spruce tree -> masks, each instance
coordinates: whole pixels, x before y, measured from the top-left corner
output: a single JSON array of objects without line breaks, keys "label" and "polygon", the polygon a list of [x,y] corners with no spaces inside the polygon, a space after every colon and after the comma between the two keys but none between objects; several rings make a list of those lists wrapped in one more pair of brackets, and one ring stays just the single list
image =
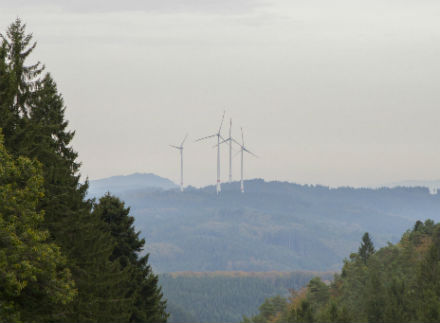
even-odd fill
[{"label": "spruce tree", "polygon": [[3,40],[0,44],[0,117],[0,127],[2,131],[6,138],[12,138],[15,132],[15,128],[18,122],[19,116],[16,112],[13,107],[12,75],[10,72],[7,60],[7,51],[6,44]]},{"label": "spruce tree", "polygon": [[115,244],[111,258],[113,261],[117,262],[124,268],[130,271],[131,275],[130,282],[130,289],[126,297],[131,298],[133,302],[131,310],[130,322],[166,322],[168,315],[166,312],[166,301],[163,300],[161,289],[158,285],[158,277],[154,275],[151,268],[148,264],[148,255],[140,256],[146,240],[139,238],[140,232],[136,232],[134,228],[134,218],[129,215],[130,209],[125,207],[124,203],[115,197],[108,194],[100,199],[94,210],[95,214],[107,223]]},{"label": "spruce tree", "polygon": [[43,195],[43,179],[40,164],[36,161],[32,161],[26,158],[20,157],[15,160],[7,153],[2,143],[2,137],[0,131],[0,322],[39,322],[63,319],[62,305],[70,303],[76,294],[76,290],[70,272],[66,267],[66,258],[61,255],[60,248],[48,239],[48,232],[41,228],[44,212],[36,210],[38,201]]},{"label": "spruce tree", "polygon": [[15,152],[13,148],[17,138],[17,134],[21,132],[20,125],[20,116],[16,105],[14,105],[14,86],[13,75],[8,59],[8,52],[6,40],[1,39],[0,48],[0,127],[4,135],[4,144],[10,152]]},{"label": "spruce tree", "polygon": [[38,77],[44,69],[40,62],[26,66],[26,60],[33,51],[36,46],[36,42],[32,42],[32,34],[26,34],[25,30],[26,25],[22,23],[21,19],[17,18],[9,27],[5,35],[0,35],[3,41],[3,45],[6,49],[11,75],[12,86],[14,90],[14,108],[24,117],[28,116],[29,108],[29,102],[32,98],[34,88],[38,85]]},{"label": "spruce tree", "polygon": [[22,150],[24,143],[28,142],[31,138],[31,134],[28,130],[30,105],[39,82],[39,77],[44,69],[40,62],[33,64],[27,65],[27,60],[36,46],[36,42],[32,42],[32,35],[25,32],[26,25],[18,18],[9,26],[5,34],[0,34],[1,42],[0,65],[6,64],[0,67],[0,73],[3,75],[0,87],[0,99],[1,112],[6,114],[4,119],[0,122],[4,135],[4,144],[8,151],[16,156],[27,156],[27,152]]},{"label": "spruce tree", "polygon": [[7,149],[16,155],[22,155],[41,161],[43,166],[44,184],[44,196],[38,205],[37,210],[45,213],[44,226],[50,231],[50,239],[59,245],[63,254],[67,256],[67,264],[78,289],[78,294],[74,301],[61,308],[64,314],[63,321],[76,322],[119,322],[128,321],[131,317],[124,308],[130,307],[125,296],[131,288],[130,271],[117,262],[111,260],[114,244],[106,223],[99,217],[92,214],[93,201],[86,198],[88,184],[80,184],[79,164],[76,160],[78,154],[69,146],[75,133],[68,130],[68,123],[65,119],[65,106],[61,95],[59,94],[55,83],[49,74],[40,79],[42,68],[40,63],[26,66],[26,60],[35,47],[31,34],[26,34],[24,26],[18,18],[9,28],[3,39],[2,51],[0,51],[0,72],[3,76],[0,83],[0,95],[5,97],[2,107],[9,117],[7,127],[10,131],[6,136],[5,142]]},{"label": "spruce tree", "polygon": [[366,264],[368,259],[371,255],[375,253],[375,249],[372,240],[371,240],[368,232],[367,232],[363,235],[362,240],[362,242],[358,252],[360,257],[362,260],[364,264]]}]

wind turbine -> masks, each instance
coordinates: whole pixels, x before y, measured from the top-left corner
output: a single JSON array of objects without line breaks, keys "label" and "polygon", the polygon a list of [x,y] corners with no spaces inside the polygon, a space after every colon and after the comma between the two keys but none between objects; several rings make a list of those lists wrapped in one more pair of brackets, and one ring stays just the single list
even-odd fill
[{"label": "wind turbine", "polygon": [[[229,183],[233,182],[232,181],[232,142],[234,142],[240,145],[237,141],[232,138],[232,117],[230,120],[229,137],[225,139],[221,142],[219,143],[222,144],[228,142],[229,142]],[[213,146],[216,147],[217,145]]]},{"label": "wind turbine", "polygon": [[181,172],[180,189],[182,193],[183,191],[183,147],[184,143],[186,140],[188,136],[188,134],[187,133],[183,140],[180,146],[170,145],[172,147],[176,149],[180,150],[181,168]]},{"label": "wind turbine", "polygon": [[[244,193],[243,172],[243,158],[244,152],[246,152],[254,156],[255,157],[259,157],[253,153],[246,148],[244,144],[244,139],[243,130],[241,127],[242,140],[242,144],[239,144],[241,148],[240,150],[241,154],[241,183],[240,187],[241,189],[241,193]],[[234,141],[236,142],[235,139]]]},{"label": "wind turbine", "polygon": [[221,130],[224,119],[225,113],[225,111],[224,111],[218,132],[212,135],[200,138],[196,140],[196,142],[204,140],[215,137],[217,137],[217,180],[216,189],[217,195],[221,192],[220,175],[220,139],[224,140],[224,139],[221,135]]}]

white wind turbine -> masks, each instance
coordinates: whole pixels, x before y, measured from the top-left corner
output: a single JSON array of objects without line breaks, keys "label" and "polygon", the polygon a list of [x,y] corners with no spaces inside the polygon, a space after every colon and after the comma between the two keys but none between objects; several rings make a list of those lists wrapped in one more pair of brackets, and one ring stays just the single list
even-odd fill
[{"label": "white wind turbine", "polygon": [[224,139],[221,135],[221,130],[224,119],[225,113],[225,111],[224,111],[218,132],[212,135],[200,138],[196,140],[196,142],[200,141],[214,137],[217,137],[217,181],[216,188],[217,194],[219,194],[221,190],[220,177],[220,139],[224,140]]},{"label": "white wind turbine", "polygon": [[[232,181],[232,142],[234,142],[240,145],[237,141],[232,138],[232,119],[230,119],[229,137],[225,139],[221,142],[219,143],[222,144],[228,142],[229,144],[229,183],[233,182]],[[217,145],[213,146],[216,147]]]},{"label": "white wind turbine", "polygon": [[183,152],[184,146],[183,148],[184,143],[186,140],[188,136],[188,134],[187,133],[183,140],[180,146],[170,145],[172,147],[176,149],[180,150],[181,164],[181,171],[180,188],[181,192],[183,192]]},{"label": "white wind turbine", "polygon": [[[244,144],[244,139],[243,130],[241,127],[242,140],[242,144],[239,144],[240,148],[241,156],[241,182],[240,189],[241,187],[241,192],[244,193],[243,173],[243,158],[244,152],[246,152],[254,156],[255,157],[259,157],[253,153],[246,148]],[[237,143],[235,140],[233,141]]]}]

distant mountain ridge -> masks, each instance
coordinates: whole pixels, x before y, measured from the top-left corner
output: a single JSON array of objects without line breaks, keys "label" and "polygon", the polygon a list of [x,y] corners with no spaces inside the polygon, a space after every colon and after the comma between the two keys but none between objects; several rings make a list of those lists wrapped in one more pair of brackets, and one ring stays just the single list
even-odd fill
[{"label": "distant mountain ridge", "polygon": [[429,188],[432,194],[436,194],[438,190],[440,187],[440,180],[433,180],[429,181],[419,180],[406,180],[408,181],[403,181],[392,183],[385,185],[387,187],[425,187]]},{"label": "distant mountain ridge", "polygon": [[128,175],[121,175],[95,180],[91,180],[89,183],[89,188],[88,195],[94,197],[99,197],[109,192],[115,195],[118,195],[125,192],[134,191],[161,189],[164,190],[177,188],[177,185],[170,180],[151,173],[136,173]]},{"label": "distant mountain ridge", "polygon": [[236,270],[259,271],[334,270],[340,268],[343,258],[358,248],[362,234],[369,231],[378,247],[386,245],[387,241],[394,242],[418,220],[432,219],[440,222],[440,194],[430,194],[429,188],[413,187],[380,188],[376,189],[343,187],[333,188],[317,185],[301,185],[285,182],[266,182],[262,180],[250,180],[245,182],[246,192],[241,195],[238,182],[222,185],[222,193],[217,197],[214,186],[186,189],[183,193],[178,190],[154,190],[136,189],[123,191],[119,195],[131,209],[131,213],[136,219],[136,226],[146,240],[151,263],[156,272]]}]

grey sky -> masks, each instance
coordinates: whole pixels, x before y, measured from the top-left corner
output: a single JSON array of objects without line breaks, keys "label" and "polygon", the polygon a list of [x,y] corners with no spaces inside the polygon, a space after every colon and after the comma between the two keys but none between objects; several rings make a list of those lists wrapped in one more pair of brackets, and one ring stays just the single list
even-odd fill
[{"label": "grey sky", "polygon": [[127,11],[131,12],[135,11],[155,13],[181,13],[185,12],[198,13],[213,13],[217,14],[234,13],[246,13],[264,4],[265,0],[225,0],[221,1],[215,0],[164,0],[160,1],[154,0],[126,0],[122,1],[116,0],[78,0],[74,1],[68,0],[5,0],[8,7],[14,7],[19,9],[40,7],[51,8],[56,8],[65,12],[88,13],[102,13]]},{"label": "grey sky", "polygon": [[[179,143],[187,131],[191,135],[185,153],[185,183],[197,186],[216,182],[215,152],[210,143],[192,143],[193,139],[215,132],[224,108],[233,119],[234,133],[238,138],[239,126],[244,126],[246,143],[262,158],[245,160],[246,177],[335,185],[374,185],[408,179],[440,179],[440,60],[440,2],[423,0],[352,0],[182,1],[13,1],[7,0],[0,3],[0,26],[3,31],[16,16],[21,16],[39,43],[34,56],[43,62],[56,80],[68,106],[67,116],[77,133],[74,145],[83,163],[82,173],[92,178],[135,172],[153,172],[177,181],[179,174],[178,153],[166,145]],[[226,150],[223,150],[222,179],[227,179]],[[237,157],[234,161],[234,177],[239,178]]]}]

